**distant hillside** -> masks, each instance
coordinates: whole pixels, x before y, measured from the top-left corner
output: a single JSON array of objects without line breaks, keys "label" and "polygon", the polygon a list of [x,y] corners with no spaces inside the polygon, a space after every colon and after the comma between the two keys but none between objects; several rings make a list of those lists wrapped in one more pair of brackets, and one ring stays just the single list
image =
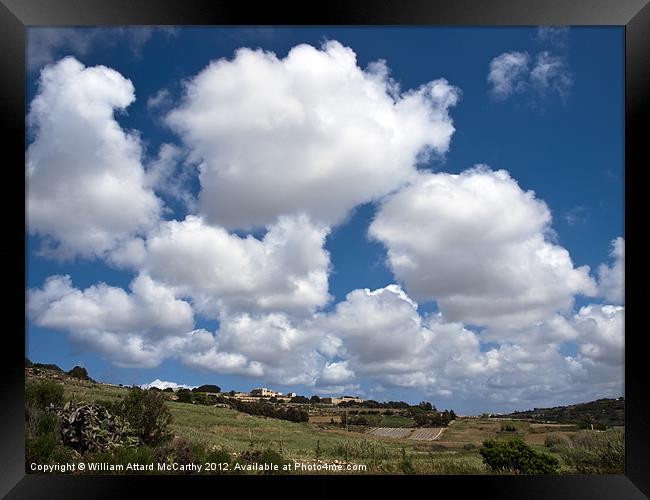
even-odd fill
[{"label": "distant hillside", "polygon": [[501,415],[501,417],[510,418],[558,422],[559,423],[592,424],[596,427],[603,426],[607,427],[624,425],[625,399],[622,397],[617,399],[611,399],[605,398],[590,402],[550,408],[535,408],[531,410],[521,411],[517,411],[507,415]]}]

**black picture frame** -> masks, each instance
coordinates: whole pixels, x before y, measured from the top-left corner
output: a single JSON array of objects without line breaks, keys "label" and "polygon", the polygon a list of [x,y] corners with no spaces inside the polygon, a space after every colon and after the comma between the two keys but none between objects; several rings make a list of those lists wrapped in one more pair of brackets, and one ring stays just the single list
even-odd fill
[{"label": "black picture frame", "polygon": [[[637,257],[640,238],[632,227],[632,219],[640,221],[638,172],[650,164],[647,142],[648,108],[650,93],[650,0],[409,0],[372,0],[336,1],[325,4],[305,3],[298,5],[265,2],[253,7],[244,2],[195,0],[0,0],[1,76],[0,103],[5,143],[5,172],[12,172],[16,180],[7,191],[19,198],[21,192],[13,186],[25,183],[21,168],[26,148],[25,131],[26,28],[30,26],[101,25],[380,25],[612,25],[625,26],[625,234],[627,266],[635,272],[626,275],[626,348],[625,371],[626,423],[626,475],[594,476],[462,476],[371,477],[376,486],[393,485],[404,488],[402,481],[413,482],[431,492],[444,487],[466,494],[469,486],[484,498],[596,498],[629,499],[650,497],[650,464],[648,450],[650,444],[648,391],[644,383],[645,331],[633,331],[643,294],[634,292],[634,281],[644,266]],[[0,401],[0,494],[10,498],[112,498],[132,492],[134,487],[152,485],[151,477],[25,475],[24,466],[24,359],[20,348],[9,349],[2,364],[3,372]],[[214,476],[200,478],[164,477],[154,480],[169,495],[188,494],[188,486],[177,481],[190,480],[192,488],[215,487]],[[16,252],[16,263],[23,248],[16,241],[26,242],[26,235],[15,208],[21,201],[15,200],[5,211],[17,224],[4,243]],[[13,313],[16,327],[6,330],[5,336],[16,336],[25,323],[24,302],[6,308]],[[310,477],[306,480],[336,481],[343,493],[364,477]],[[276,478],[259,478],[264,486],[274,488]],[[243,484],[234,476],[218,480]],[[283,487],[298,477],[283,477]],[[246,476],[246,488],[257,482]]]}]

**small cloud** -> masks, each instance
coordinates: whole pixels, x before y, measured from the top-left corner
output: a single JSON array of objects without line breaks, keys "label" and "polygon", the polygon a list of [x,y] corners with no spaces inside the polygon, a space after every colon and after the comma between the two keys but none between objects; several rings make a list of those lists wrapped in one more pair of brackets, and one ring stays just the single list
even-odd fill
[{"label": "small cloud", "polygon": [[568,44],[569,27],[563,26],[539,26],[534,36],[534,40],[541,44],[549,44],[563,49]]},{"label": "small cloud", "polygon": [[579,223],[586,222],[587,219],[586,210],[583,206],[576,206],[566,212],[563,216],[568,225],[573,226]]},{"label": "small cloud", "polygon": [[491,94],[498,100],[504,100],[514,93],[520,93],[526,90],[527,85],[525,81],[528,73],[529,56],[527,52],[510,52],[499,55],[490,62],[490,71],[487,78],[488,82],[492,85]]},{"label": "small cloud", "polygon": [[29,71],[35,71],[64,55],[73,55],[77,57],[83,57],[90,53],[94,47],[111,47],[120,42],[127,44],[135,58],[141,57],[143,49],[155,33],[160,33],[169,38],[177,34],[179,29],[172,27],[102,27],[98,28],[78,27],[29,27],[27,37],[27,65]]},{"label": "small cloud", "polygon": [[564,103],[568,98],[570,89],[573,84],[573,77],[565,57],[552,54],[546,50],[537,54],[532,69],[529,68],[530,57],[527,52],[518,52],[514,51],[502,54],[492,59],[487,79],[490,86],[489,93],[498,101],[503,101],[515,94],[526,94],[535,100],[546,97],[552,93],[557,93]]},{"label": "small cloud", "polygon": [[168,89],[162,88],[157,92],[149,97],[147,100],[147,107],[149,111],[164,111],[168,109],[172,106],[171,95]]},{"label": "small cloud", "polygon": [[568,67],[568,65],[564,57],[550,54],[548,51],[543,51],[537,55],[535,66],[530,74],[530,78],[533,85],[540,94],[544,95],[548,92],[557,92],[563,101],[566,101],[570,89],[573,83],[573,77]]}]

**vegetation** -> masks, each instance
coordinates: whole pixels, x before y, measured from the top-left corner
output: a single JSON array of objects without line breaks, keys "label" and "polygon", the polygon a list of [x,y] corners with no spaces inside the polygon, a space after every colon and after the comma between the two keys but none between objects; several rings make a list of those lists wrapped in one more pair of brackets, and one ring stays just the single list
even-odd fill
[{"label": "vegetation", "polygon": [[139,441],[128,421],[118,415],[112,413],[104,407],[96,404],[75,403],[67,402],[63,408],[57,411],[59,419],[59,430],[63,444],[79,452],[111,450],[120,447],[136,447]]},{"label": "vegetation", "polygon": [[569,441],[558,446],[558,450],[564,461],[569,465],[573,466],[578,473],[583,474],[623,474],[625,461],[624,431],[620,429],[614,429],[602,432],[582,431],[574,435]]},{"label": "vegetation", "polygon": [[494,472],[509,472],[517,474],[553,474],[559,472],[559,468],[560,464],[558,459],[551,455],[537,452],[518,437],[514,439],[507,441],[486,440],[479,452],[487,466]]},{"label": "vegetation", "polygon": [[156,445],[170,438],[170,426],[172,419],[171,414],[166,404],[167,398],[158,392],[146,391],[136,387],[132,387],[122,402],[116,405],[116,409],[123,418],[129,422],[139,439],[144,443],[150,445]]},{"label": "vegetation", "polygon": [[[130,463],[227,463],[231,473],[257,474],[271,471],[235,471],[234,466],[269,463],[324,462],[363,464],[369,474],[476,474],[499,473],[619,473],[623,472],[624,436],[623,431],[576,431],[576,425],[531,423],[521,420],[459,418],[432,442],[369,434],[368,427],[415,427],[414,415],[446,414],[425,403],[403,408],[378,408],[358,406],[330,410],[314,399],[304,406],[279,401],[273,404],[263,400],[253,403],[244,403],[227,395],[193,391],[171,392],[112,386],[52,373],[56,382],[47,379],[50,375],[29,370],[26,392],[26,457],[28,462],[47,463],[76,462],[98,462],[123,466]],[[164,408],[169,412],[166,430],[157,434],[165,437],[144,442],[141,436],[154,435],[140,422],[157,420],[151,417]],[[302,412],[298,421],[280,419],[290,412]],[[337,421],[348,413],[349,426],[341,427]],[[174,400],[179,393],[188,395],[186,404]],[[319,415],[314,423],[305,421],[309,413]],[[226,471],[214,469],[200,473],[220,474]],[[65,423],[77,409],[72,425]],[[137,415],[149,415],[141,421]],[[142,473],[164,473],[156,470]],[[66,433],[77,437],[75,442]],[[337,423],[327,424],[336,417]]]},{"label": "vegetation", "polygon": [[305,410],[292,406],[286,407],[282,407],[267,403],[261,402],[244,402],[230,397],[227,402],[231,407],[243,413],[268,417],[295,422],[307,422],[309,419],[309,415]]},{"label": "vegetation", "polygon": [[590,429],[593,424],[595,429],[624,425],[625,399],[621,397],[617,399],[611,399],[605,398],[590,402],[572,405],[549,408],[536,408],[532,410],[520,411],[503,416],[509,418],[526,419],[540,421],[551,421],[561,423],[573,423],[581,425],[583,428]]},{"label": "vegetation", "polygon": [[207,384],[199,386],[193,389],[192,388],[192,392],[201,393],[220,393],[221,391],[220,387],[216,385]]},{"label": "vegetation", "polygon": [[90,378],[86,369],[80,366],[76,366],[66,373],[70,376],[81,380],[85,380],[93,382],[94,381]]},{"label": "vegetation", "polygon": [[33,407],[44,410],[51,406],[57,407],[62,405],[64,394],[64,389],[63,385],[49,380],[45,380],[41,381],[28,381],[26,385],[26,403],[27,407]]}]

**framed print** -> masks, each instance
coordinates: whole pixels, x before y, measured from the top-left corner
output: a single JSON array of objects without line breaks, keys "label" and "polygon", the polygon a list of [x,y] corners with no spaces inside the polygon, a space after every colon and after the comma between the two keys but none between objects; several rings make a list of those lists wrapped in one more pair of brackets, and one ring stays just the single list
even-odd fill
[{"label": "framed print", "polygon": [[625,266],[636,269],[634,218],[640,167],[648,162],[644,138],[650,82],[650,9],[644,0],[621,2],[412,2],[408,4],[366,1],[333,5],[317,14],[304,7],[247,9],[228,2],[213,3],[2,0],[4,105],[11,173],[24,161],[25,224],[21,231],[24,270],[24,312],[25,354],[8,348],[3,401],[2,493],[8,498],[113,496],[128,485],[162,475],[171,492],[171,479],[249,486],[291,487],[290,481],[335,481],[347,488],[369,479],[381,484],[414,481],[421,487],[476,488],[491,497],[645,498],[648,494],[648,404],[643,385],[641,337],[632,326],[640,301]]}]

